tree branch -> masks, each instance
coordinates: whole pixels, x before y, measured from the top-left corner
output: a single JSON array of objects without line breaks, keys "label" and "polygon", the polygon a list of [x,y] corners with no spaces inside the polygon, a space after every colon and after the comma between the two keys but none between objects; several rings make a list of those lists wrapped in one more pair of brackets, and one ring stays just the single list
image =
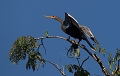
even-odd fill
[{"label": "tree branch", "polygon": [[[103,64],[99,57],[95,54],[93,54],[83,45],[79,44],[72,40],[59,36],[47,36],[43,37],[35,38],[37,40],[48,38],[59,38],[67,41],[71,43],[71,44],[75,44],[79,46],[87,52],[99,65],[101,67],[102,71],[106,76],[110,76]],[[55,67],[56,67],[58,66],[54,64]],[[52,63],[48,61],[48,62],[52,64],[54,63]],[[59,69],[59,71],[60,71],[60,70]]]},{"label": "tree branch", "polygon": [[89,59],[89,55],[82,63],[80,67],[82,67],[82,66],[86,60],[87,61]]},{"label": "tree branch", "polygon": [[46,53],[46,49],[43,43],[43,39],[41,39],[41,44],[43,47],[45,51],[45,55]]},{"label": "tree branch", "polygon": [[37,49],[39,51],[40,46],[44,46],[43,47],[45,51],[45,55],[46,53],[46,49],[43,43],[43,39],[41,39],[41,45],[40,43]]},{"label": "tree branch", "polygon": [[120,60],[118,60],[118,66],[114,73],[113,72],[112,76],[116,76],[114,75],[118,72],[116,71],[119,71],[119,64]]},{"label": "tree branch", "polygon": [[66,76],[64,72],[60,69],[58,65],[50,61],[46,60],[45,61],[51,64],[57,68],[63,76]]}]

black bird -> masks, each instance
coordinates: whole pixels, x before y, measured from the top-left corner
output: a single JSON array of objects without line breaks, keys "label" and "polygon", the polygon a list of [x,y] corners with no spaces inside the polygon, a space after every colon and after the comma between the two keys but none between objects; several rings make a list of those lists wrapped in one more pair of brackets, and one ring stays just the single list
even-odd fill
[{"label": "black bird", "polygon": [[[87,27],[80,24],[78,26],[78,23],[76,19],[69,14],[67,12],[67,15],[69,19],[69,21],[68,21],[69,23],[71,19],[72,21],[73,24],[75,24],[70,26],[75,26],[79,28],[80,30],[81,28],[84,33],[85,34],[89,37],[98,45],[100,45],[97,40],[94,36],[90,29]],[[70,24],[71,24],[72,23],[70,23]]]},{"label": "black bird", "polygon": [[[77,22],[73,17],[72,19],[72,15],[71,17],[68,13],[65,13],[65,18],[64,22],[63,20],[56,16],[45,16],[45,17],[54,19],[58,21],[62,24],[61,27],[62,31],[74,38],[77,39],[75,38],[79,39],[79,40],[78,44],[82,39],[84,40],[88,43],[91,48],[95,51],[95,49],[92,45],[88,40],[85,34],[81,28],[79,28],[79,24]],[[69,23],[69,27],[67,27],[68,25]]]}]

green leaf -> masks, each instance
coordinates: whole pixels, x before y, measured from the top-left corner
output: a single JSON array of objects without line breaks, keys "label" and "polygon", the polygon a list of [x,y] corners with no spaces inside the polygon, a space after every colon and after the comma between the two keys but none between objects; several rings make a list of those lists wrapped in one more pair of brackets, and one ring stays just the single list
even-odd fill
[{"label": "green leaf", "polygon": [[80,55],[80,49],[78,48],[77,47],[74,51],[74,55],[75,57],[79,57]]},{"label": "green leaf", "polygon": [[67,52],[67,57],[69,53],[71,55],[69,56],[73,56],[73,49],[74,49],[71,45],[69,49]]},{"label": "green leaf", "polygon": [[73,66],[74,70],[78,70],[79,66],[78,66],[74,64]]},{"label": "green leaf", "polygon": [[115,68],[116,70],[118,67],[118,65],[116,65]]},{"label": "green leaf", "polygon": [[112,70],[112,65],[110,65],[110,69]]},{"label": "green leaf", "polygon": [[100,46],[95,46],[95,50],[99,50],[100,48]]},{"label": "green leaf", "polygon": [[68,71],[72,73],[73,73],[72,69],[70,65],[68,65]]},{"label": "green leaf", "polygon": [[105,54],[105,49],[103,48],[100,50],[102,54]]},{"label": "green leaf", "polygon": [[36,67],[37,70],[39,67],[39,65],[37,63],[35,67]]},{"label": "green leaf", "polygon": [[45,33],[45,36],[48,36],[48,29]]},{"label": "green leaf", "polygon": [[67,65],[62,66],[66,69],[67,69]]},{"label": "green leaf", "polygon": [[120,76],[120,71],[117,71],[117,75]]},{"label": "green leaf", "polygon": [[113,57],[112,59],[112,64],[116,63],[115,62],[115,59]]}]

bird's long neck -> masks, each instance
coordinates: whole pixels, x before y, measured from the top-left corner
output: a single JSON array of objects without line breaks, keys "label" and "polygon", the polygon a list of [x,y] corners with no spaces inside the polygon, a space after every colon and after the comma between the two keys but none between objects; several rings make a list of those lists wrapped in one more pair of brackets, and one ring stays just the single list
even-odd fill
[{"label": "bird's long neck", "polygon": [[64,31],[67,35],[66,29],[66,25],[65,27],[64,22],[61,26],[62,31]]},{"label": "bird's long neck", "polygon": [[58,17],[57,17],[54,19],[58,21],[62,24],[63,24],[63,20]]},{"label": "bird's long neck", "polygon": [[54,19],[58,21],[62,24],[61,27],[62,31],[66,33],[66,27],[64,21],[58,17],[57,17]]}]

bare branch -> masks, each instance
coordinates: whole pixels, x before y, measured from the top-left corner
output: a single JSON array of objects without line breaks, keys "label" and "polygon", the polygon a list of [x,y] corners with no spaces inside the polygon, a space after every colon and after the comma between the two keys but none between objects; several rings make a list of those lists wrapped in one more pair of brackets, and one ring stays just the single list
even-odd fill
[{"label": "bare branch", "polygon": [[80,67],[82,67],[82,66],[86,60],[87,61],[89,59],[89,55],[82,63]]},{"label": "bare branch", "polygon": [[95,54],[93,54],[92,57],[97,61],[101,68],[103,73],[107,76],[111,76],[110,75],[107,71],[99,57]]},{"label": "bare branch", "polygon": [[50,61],[46,60],[45,61],[51,64],[57,68],[63,76],[66,76],[64,72],[60,69],[58,65]]},{"label": "bare branch", "polygon": [[45,55],[46,53],[46,49],[43,43],[43,39],[41,39],[41,44],[43,47],[45,51]]},{"label": "bare branch", "polygon": [[59,38],[65,40],[69,40],[69,39],[59,36],[43,36],[45,37],[34,38],[37,40],[48,38]]},{"label": "bare branch", "polygon": [[79,58],[76,58],[78,62],[79,66],[80,66]]},{"label": "bare branch", "polygon": [[41,45],[42,46],[43,46],[43,47],[45,51],[45,55],[46,53],[46,49],[43,43],[43,39],[41,39],[41,44],[40,43],[37,49],[38,51]]}]

